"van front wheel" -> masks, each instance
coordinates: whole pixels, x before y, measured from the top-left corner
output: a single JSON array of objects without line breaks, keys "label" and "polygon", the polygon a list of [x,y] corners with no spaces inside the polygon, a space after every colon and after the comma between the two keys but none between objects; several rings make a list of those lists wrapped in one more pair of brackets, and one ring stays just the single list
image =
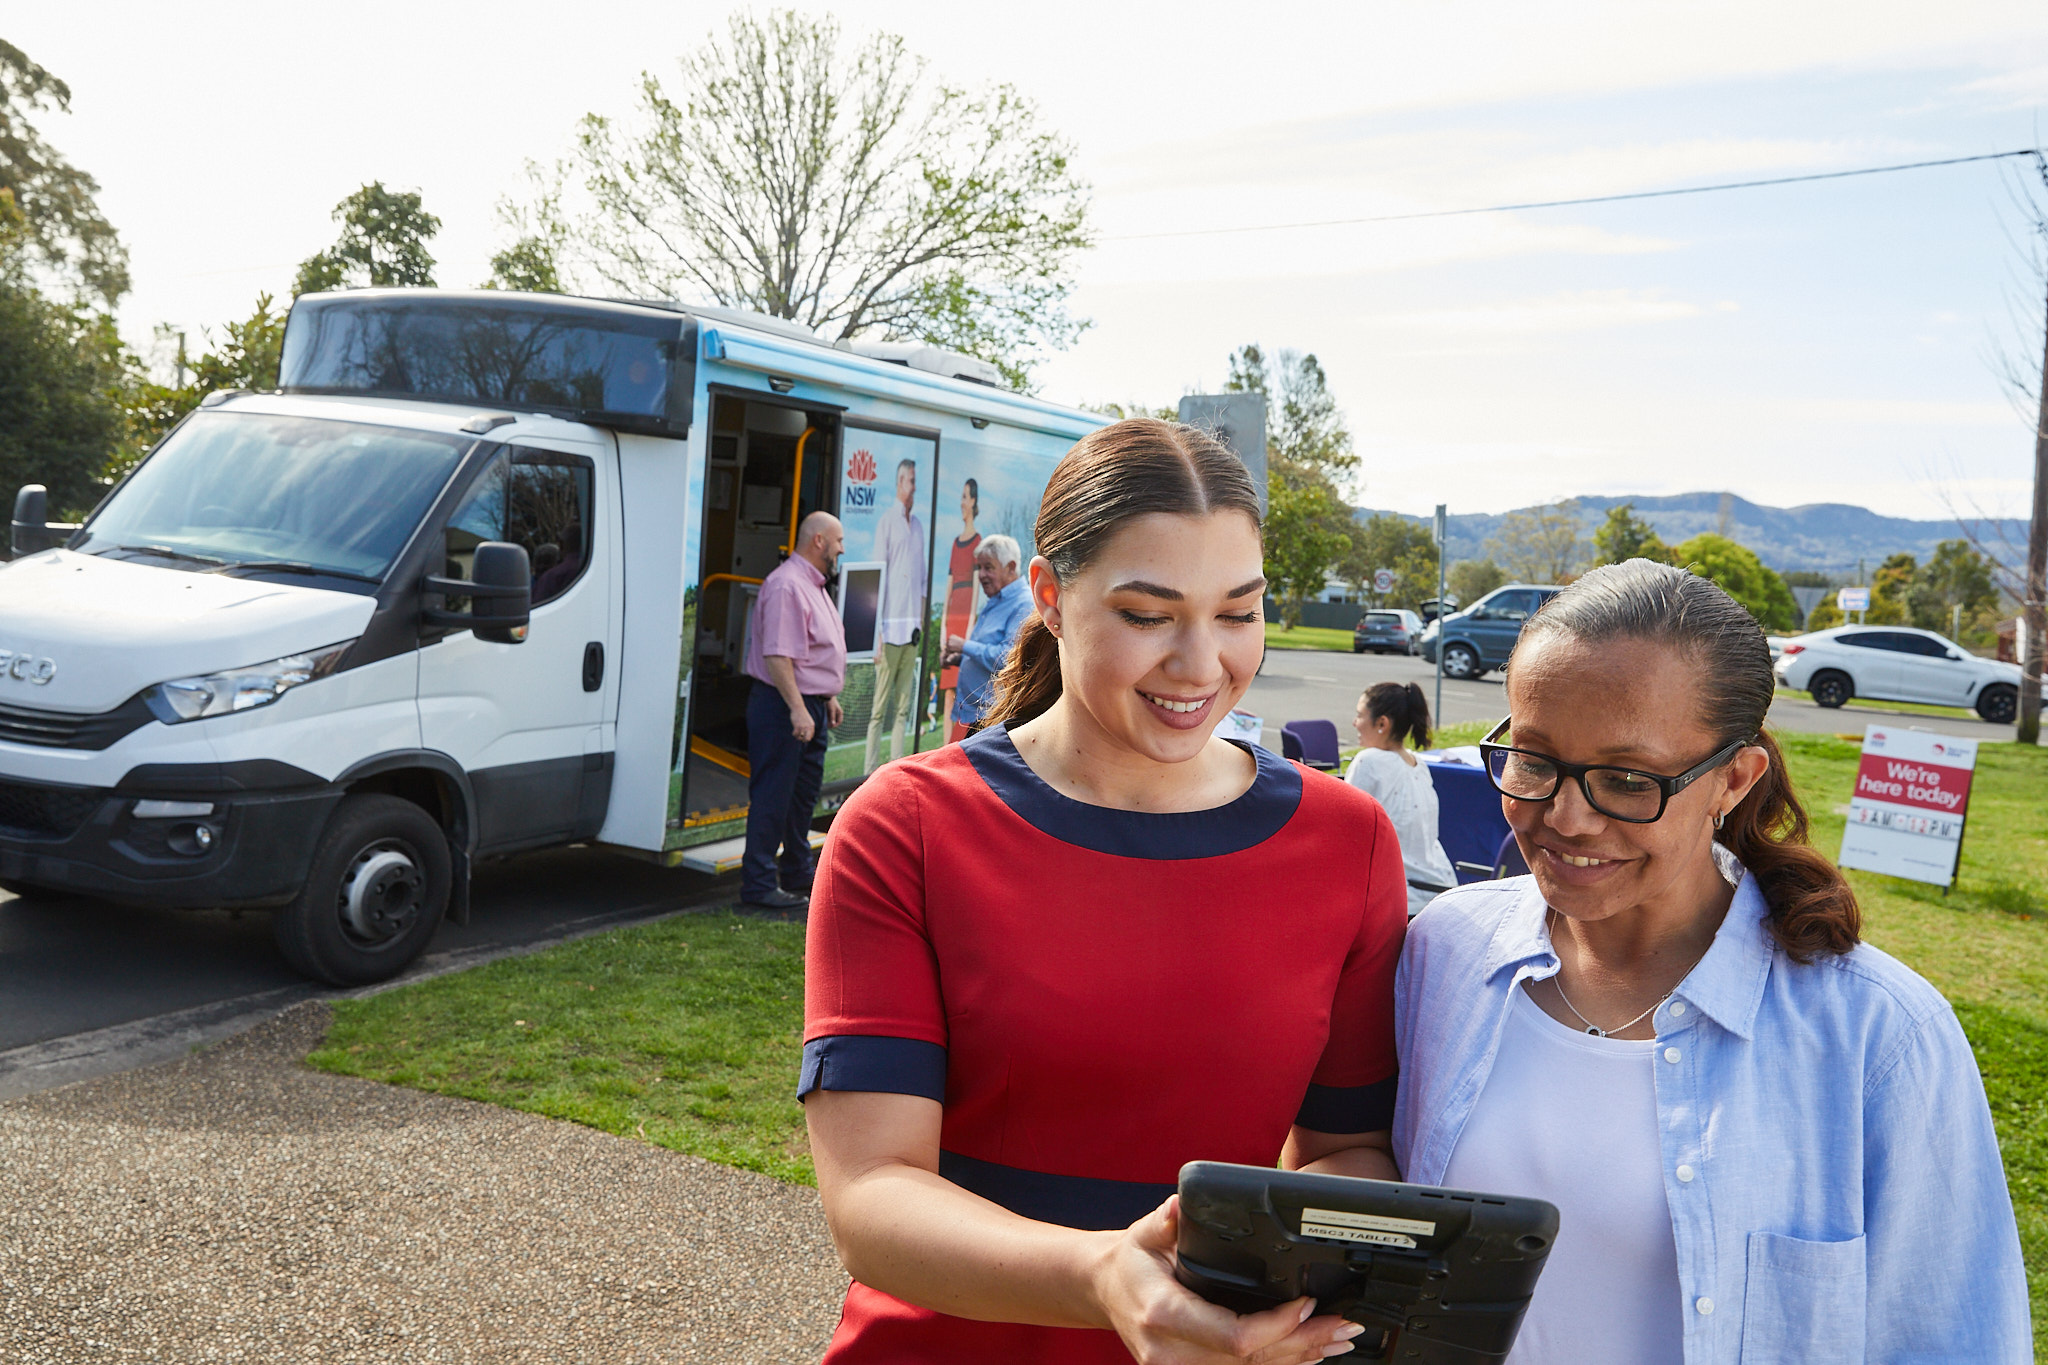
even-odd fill
[{"label": "van front wheel", "polygon": [[301,973],[335,986],[361,985],[391,978],[421,954],[437,929],[448,902],[452,876],[450,851],[440,825],[419,806],[392,795],[368,793],[349,796],[333,811],[314,856],[307,882],[295,900],[273,913],[274,937],[283,956]]}]

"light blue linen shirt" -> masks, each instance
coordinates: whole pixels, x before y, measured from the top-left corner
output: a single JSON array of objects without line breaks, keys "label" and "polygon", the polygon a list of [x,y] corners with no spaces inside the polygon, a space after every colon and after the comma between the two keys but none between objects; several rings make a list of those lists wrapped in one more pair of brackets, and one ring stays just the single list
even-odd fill
[{"label": "light blue linen shirt", "polygon": [[984,602],[963,646],[953,719],[962,724],[977,724],[994,703],[992,679],[1001,670],[1031,608],[1025,579],[1020,576]]},{"label": "light blue linen shirt", "polygon": [[[1730,909],[1705,957],[1656,1013],[1656,1100],[1665,1188],[1677,1251],[1687,1365],[1819,1365],[1823,1362],[2031,1362],[2028,1285],[1991,1116],[1971,1049],[1947,1001],[1910,969],[1870,945],[1800,965],[1774,944],[1756,880],[1731,863],[1740,880]],[[1395,985],[1401,1078],[1393,1129],[1395,1156],[1407,1180],[1438,1185],[1494,1064],[1513,991],[1556,972],[1543,896],[1528,876],[1464,886],[1439,897],[1412,922]]]}]

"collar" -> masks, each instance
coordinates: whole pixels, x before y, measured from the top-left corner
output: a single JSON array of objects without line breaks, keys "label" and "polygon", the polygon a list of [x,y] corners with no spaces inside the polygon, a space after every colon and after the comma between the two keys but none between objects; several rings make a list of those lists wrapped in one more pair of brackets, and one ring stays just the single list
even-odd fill
[{"label": "collar", "polygon": [[787,565],[793,564],[799,566],[798,571],[814,586],[822,588],[826,580],[824,573],[807,558],[801,555],[793,554],[783,562]]},{"label": "collar", "polygon": [[[1697,1007],[1722,1027],[1745,1040],[1750,1040],[1776,950],[1767,925],[1769,910],[1755,877],[1731,859],[1725,866],[1739,876],[1732,902],[1707,952],[1672,995]],[[1531,976],[1548,976],[1558,967],[1547,927],[1547,904],[1531,876],[1495,929],[1485,960],[1485,974],[1489,981],[1504,969],[1538,963]]]},{"label": "collar", "polygon": [[1021,576],[1004,587],[988,600],[991,605],[996,603],[1014,600],[1024,595],[1026,587],[1026,580]]}]

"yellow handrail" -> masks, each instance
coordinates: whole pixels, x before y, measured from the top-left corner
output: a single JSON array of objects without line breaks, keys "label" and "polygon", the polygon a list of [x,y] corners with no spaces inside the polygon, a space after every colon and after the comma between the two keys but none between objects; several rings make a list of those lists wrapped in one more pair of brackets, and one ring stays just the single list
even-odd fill
[{"label": "yellow handrail", "polygon": [[809,438],[818,428],[808,425],[800,436],[796,448],[788,542],[782,548],[785,554],[793,554],[795,550],[801,497],[805,446]]},{"label": "yellow handrail", "polygon": [[725,573],[718,573],[706,577],[699,583],[700,591],[718,581],[730,581],[746,584],[759,585],[763,583],[763,579]]}]

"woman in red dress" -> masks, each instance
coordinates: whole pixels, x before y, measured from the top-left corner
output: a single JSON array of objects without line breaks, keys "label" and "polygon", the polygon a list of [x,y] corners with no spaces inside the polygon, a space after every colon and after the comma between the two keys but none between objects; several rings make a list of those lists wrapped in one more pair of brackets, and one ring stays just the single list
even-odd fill
[{"label": "woman in red dress", "polygon": [[[1001,678],[990,726],[963,742],[888,765],[853,794],[833,825],[815,883],[809,928],[803,1094],[821,1195],[852,1284],[827,1365],[920,1362],[1310,1362],[1351,1351],[1357,1328],[1302,1301],[1242,1318],[1197,1298],[1172,1278],[1177,1170],[1205,1158],[1393,1179],[1388,1133],[1396,1085],[1391,990],[1407,902],[1399,845],[1384,812],[1363,792],[1212,733],[1252,681],[1263,653],[1262,552],[1256,495],[1243,464],[1204,432],[1155,420],[1129,420],[1090,434],[1061,461],[1045,491],[1028,578],[1034,607]],[[1342,850],[1344,876],[1328,876],[1330,850]]]},{"label": "woman in red dress", "polygon": [[[948,590],[945,601],[943,638],[964,637],[970,633],[977,612],[979,597],[974,560],[982,538],[976,526],[978,511],[978,480],[965,479],[960,506],[963,530],[952,543],[949,559]],[[949,744],[965,738],[965,727],[954,724],[952,717],[958,682],[959,666],[957,662],[943,665],[939,681],[943,692],[943,714]]]}]

